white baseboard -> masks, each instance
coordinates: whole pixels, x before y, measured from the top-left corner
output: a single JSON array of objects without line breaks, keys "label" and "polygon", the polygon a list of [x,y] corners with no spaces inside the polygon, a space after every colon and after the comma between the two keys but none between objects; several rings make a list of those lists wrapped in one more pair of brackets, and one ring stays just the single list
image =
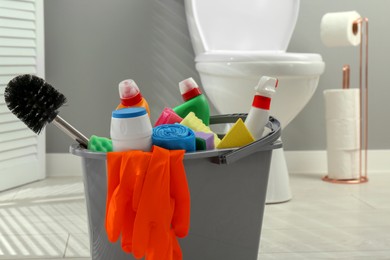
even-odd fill
[{"label": "white baseboard", "polygon": [[78,176],[82,176],[82,166],[81,157],[76,156],[69,153],[46,153],[46,177],[65,177]]},{"label": "white baseboard", "polygon": [[[285,153],[288,169],[290,173],[304,173],[327,174],[327,158],[326,151],[286,151]],[[49,177],[72,176],[82,176],[82,171],[81,158],[67,153],[49,153],[46,155],[47,175]],[[390,173],[390,150],[370,150],[368,153],[368,174],[381,173]]]},{"label": "white baseboard", "polygon": [[326,151],[285,151],[285,156],[288,169],[289,173],[316,173],[325,174],[327,171],[327,162]]},{"label": "white baseboard", "polygon": [[[286,160],[288,167],[289,173],[317,173],[327,175],[327,151],[285,151]],[[381,173],[390,173],[390,150],[369,150],[367,154],[367,168],[368,174]]]}]

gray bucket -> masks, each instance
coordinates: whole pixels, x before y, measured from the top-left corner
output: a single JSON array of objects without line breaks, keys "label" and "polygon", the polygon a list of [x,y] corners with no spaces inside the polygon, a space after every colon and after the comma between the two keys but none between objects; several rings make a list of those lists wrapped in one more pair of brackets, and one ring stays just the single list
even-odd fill
[{"label": "gray bucket", "polygon": [[[261,231],[272,150],[282,146],[281,142],[277,141],[281,133],[280,123],[271,116],[267,126],[269,133],[264,137],[246,146],[234,149],[226,149],[187,153],[184,158],[184,162],[191,198],[191,218],[189,236],[179,240],[184,260],[257,260]],[[120,239],[115,243],[108,242],[104,225],[107,187],[106,170],[106,153],[92,152],[81,147],[77,144],[73,144],[69,149],[72,154],[82,157],[83,173],[88,218],[91,256],[93,260],[123,260],[136,259],[130,254],[124,253],[121,248]],[[245,118],[246,114],[230,115],[214,116],[210,118],[210,124],[222,124],[235,122],[239,117]]]}]

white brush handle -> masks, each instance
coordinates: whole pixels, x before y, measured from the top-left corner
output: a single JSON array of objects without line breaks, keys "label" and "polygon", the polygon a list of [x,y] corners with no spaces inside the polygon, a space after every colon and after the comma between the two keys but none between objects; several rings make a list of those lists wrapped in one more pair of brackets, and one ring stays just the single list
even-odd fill
[{"label": "white brush handle", "polygon": [[73,139],[75,140],[86,148],[88,147],[88,145],[89,139],[86,137],[71,125],[58,115],[57,115],[52,122],[65,133]]}]

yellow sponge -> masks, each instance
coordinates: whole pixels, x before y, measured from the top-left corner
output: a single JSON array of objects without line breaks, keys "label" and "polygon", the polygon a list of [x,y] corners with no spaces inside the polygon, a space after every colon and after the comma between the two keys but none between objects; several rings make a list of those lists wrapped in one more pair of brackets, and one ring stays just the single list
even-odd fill
[{"label": "yellow sponge", "polygon": [[214,146],[217,147],[217,146],[221,140],[220,140],[216,134],[212,132],[210,128],[204,124],[202,120],[197,117],[194,113],[195,112],[191,112],[179,123],[182,125],[186,126],[190,128],[194,131],[198,132],[213,133],[214,135]]},{"label": "yellow sponge", "polygon": [[253,137],[245,125],[241,118],[236,121],[236,122],[228,132],[217,146],[218,149],[227,148],[231,148],[243,146],[255,141]]}]

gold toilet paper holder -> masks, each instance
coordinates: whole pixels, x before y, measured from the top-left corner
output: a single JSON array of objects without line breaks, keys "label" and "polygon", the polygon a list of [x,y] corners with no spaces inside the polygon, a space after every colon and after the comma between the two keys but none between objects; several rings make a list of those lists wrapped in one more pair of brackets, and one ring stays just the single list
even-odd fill
[{"label": "gold toilet paper holder", "polygon": [[[359,25],[361,29],[360,39],[361,37],[359,52],[359,80],[360,100],[359,98],[360,115],[361,121],[360,119],[359,162],[359,177],[355,179],[337,179],[329,178],[328,175],[324,176],[322,180],[333,183],[352,184],[364,183],[368,181],[367,172],[367,167],[368,161],[367,157],[368,145],[368,18],[361,17],[355,21],[352,26],[352,32],[356,35],[359,30]],[[349,65],[344,65],[343,70],[343,89],[349,89],[350,69]],[[363,85],[363,63],[364,65],[364,88]],[[363,59],[363,48],[365,53],[364,62]],[[363,29],[363,24],[365,25],[364,30]]]}]

